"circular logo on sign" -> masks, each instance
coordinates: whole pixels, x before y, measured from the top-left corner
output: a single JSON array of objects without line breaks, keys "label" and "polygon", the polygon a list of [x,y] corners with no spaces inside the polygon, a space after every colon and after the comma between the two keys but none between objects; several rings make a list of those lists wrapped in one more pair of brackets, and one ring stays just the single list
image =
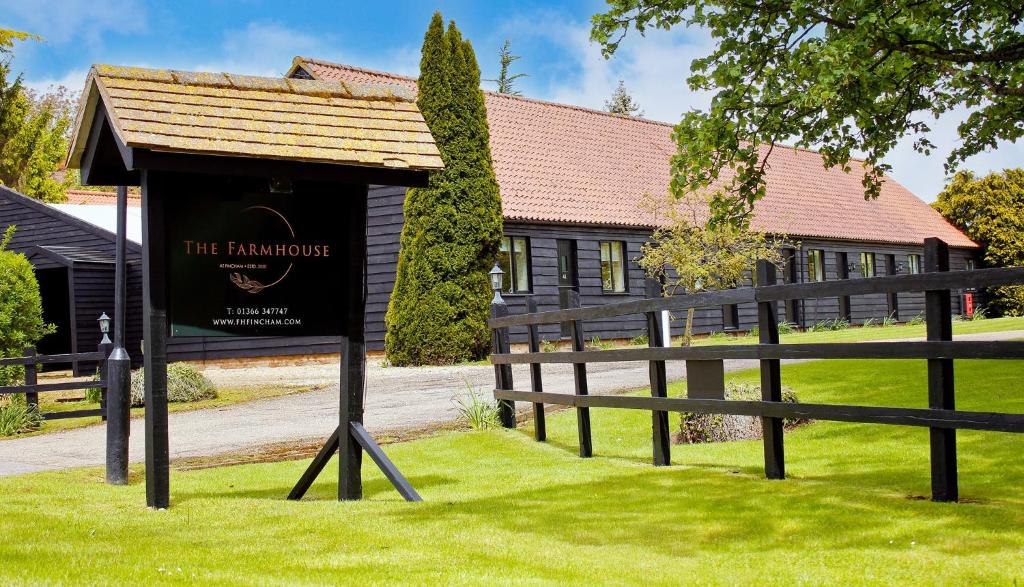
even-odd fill
[{"label": "circular logo on sign", "polygon": [[266,206],[256,205],[243,209],[241,213],[260,215],[245,225],[258,227],[259,240],[239,242],[228,252],[238,258],[248,257],[259,270],[269,275],[266,283],[241,272],[232,272],[229,276],[230,281],[239,288],[251,294],[255,294],[281,283],[291,271],[294,264],[291,260],[294,256],[291,251],[298,246],[292,243],[295,238],[295,231],[287,219],[278,211]]}]

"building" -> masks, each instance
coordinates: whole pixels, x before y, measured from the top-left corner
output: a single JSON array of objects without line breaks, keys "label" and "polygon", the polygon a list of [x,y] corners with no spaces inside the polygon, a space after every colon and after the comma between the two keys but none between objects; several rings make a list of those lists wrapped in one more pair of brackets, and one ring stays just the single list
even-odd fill
[{"label": "building", "polygon": [[[665,193],[669,184],[669,160],[676,150],[670,124],[504,94],[485,92],[494,169],[500,186],[505,224],[502,263],[506,272],[504,297],[513,313],[525,311],[524,295],[534,295],[541,311],[564,308],[568,289],[578,290],[583,306],[637,300],[649,295],[643,272],[635,262],[656,221],[640,208],[645,195]],[[865,201],[859,175],[824,168],[818,152],[777,146],[769,162],[767,196],[755,205],[753,228],[785,237],[792,243],[782,277],[787,282],[879,276],[920,270],[923,240],[936,235],[951,245],[952,269],[966,269],[976,256],[977,245],[904,187],[888,178],[877,201]],[[380,349],[383,339],[383,319],[395,274],[404,190],[378,189],[373,192],[370,283],[368,346]],[[779,309],[787,321],[803,327],[843,315],[856,324],[891,316],[903,321],[923,312],[923,294],[877,295],[841,300],[813,300],[790,303]],[[298,56],[287,74],[292,77],[400,85],[415,91],[416,79]],[[756,325],[756,306],[752,305],[696,312],[695,332],[743,330]],[[642,315],[586,324],[586,335],[607,339],[630,338],[645,331]],[[558,326],[549,326],[541,335],[549,340],[562,336]],[[682,321],[673,321],[673,334],[681,334]],[[960,312],[960,298],[953,299],[953,311]]]},{"label": "building", "polygon": [[[656,222],[640,208],[645,194],[664,193],[669,183],[669,159],[675,151],[669,124],[485,91],[493,159],[502,199],[506,231],[500,260],[506,272],[504,297],[514,313],[525,311],[525,295],[533,295],[542,311],[564,307],[569,289],[578,291],[585,307],[648,297],[649,285],[636,261]],[[773,154],[768,172],[768,195],[755,206],[754,228],[787,237],[792,244],[782,278],[789,282],[865,277],[920,271],[923,239],[936,235],[951,245],[953,270],[973,264],[978,246],[900,184],[888,178],[877,201],[865,201],[859,175],[825,169],[814,151],[778,147]],[[39,270],[47,320],[58,325],[59,332],[41,345],[41,353],[91,350],[99,340],[94,318],[113,307],[114,195],[71,191],[67,204],[49,206],[0,187],[0,230],[11,223],[20,226],[11,248],[26,253]],[[405,189],[370,186],[367,349],[383,350],[384,318],[394,282]],[[336,337],[272,338],[195,338],[169,338],[168,353],[170,360],[214,360],[268,356],[337,353]],[[809,300],[780,306],[780,317],[801,327],[843,315],[856,324],[889,316],[906,321],[923,311],[923,294],[877,295],[840,300]],[[391,84],[416,89],[413,78],[298,57],[287,74],[292,77]],[[141,258],[138,198],[129,198],[129,351],[141,348]],[[695,332],[743,330],[756,325],[756,308],[753,304],[697,311]],[[604,340],[629,338],[646,332],[641,315],[586,324],[586,335]],[[558,340],[563,334],[556,324],[541,331],[545,340]],[[681,334],[682,320],[672,321],[673,334]],[[953,310],[960,313],[961,298],[954,296]],[[524,333],[513,332],[513,341],[522,342]]]}]

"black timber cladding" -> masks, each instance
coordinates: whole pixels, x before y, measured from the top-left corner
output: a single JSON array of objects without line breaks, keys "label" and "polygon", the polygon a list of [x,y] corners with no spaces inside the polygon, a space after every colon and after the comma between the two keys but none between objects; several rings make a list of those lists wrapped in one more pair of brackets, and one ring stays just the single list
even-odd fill
[{"label": "black timber cladding", "polygon": [[[635,261],[651,232],[643,229],[546,224],[505,221],[505,235],[528,237],[534,299],[540,311],[557,309],[557,240],[564,239],[576,241],[581,305],[588,306],[644,299],[646,283],[642,271]],[[11,248],[32,255],[41,246],[81,261],[88,255],[111,259],[114,253],[113,234],[9,190],[0,187],[0,228],[12,223],[20,226]],[[406,188],[370,186],[369,195],[366,333],[368,350],[383,350],[385,329],[384,320],[395,278]],[[167,351],[171,361],[338,353],[337,337],[269,338],[170,338]],[[849,262],[857,265],[848,273],[857,278],[861,251],[875,252],[876,275],[886,275],[885,258],[891,253],[906,272],[908,253],[921,254],[920,246],[803,238],[796,247],[794,262],[798,280],[807,280],[807,250],[823,249],[825,280],[835,280],[840,274],[835,253],[846,252]],[[108,284],[100,269],[89,266],[76,282],[76,304],[83,312],[74,322],[81,351],[94,349],[100,338],[92,313],[97,307],[109,314],[112,307],[113,277],[111,270]],[[128,242],[128,349],[134,360],[141,358],[141,253],[139,244]],[[601,290],[599,242],[605,240],[624,241],[629,262],[628,285],[626,293],[606,293]],[[612,318],[587,324],[586,337],[607,340],[633,337],[647,332],[643,315]],[[869,318],[881,321],[889,308],[884,294],[851,297],[852,322],[858,324]],[[802,300],[797,317],[803,327],[838,315],[838,299]],[[710,308],[695,312],[694,328],[697,334],[724,330],[722,309]],[[923,311],[923,294],[899,294],[899,320],[909,320]],[[756,305],[740,304],[737,309],[740,331],[756,326]],[[951,270],[965,269],[967,259],[976,256],[972,250],[953,249]],[[525,312],[525,296],[504,294],[512,314]],[[560,339],[558,325],[546,325],[539,330],[542,341]],[[673,315],[672,334],[678,337],[683,331],[683,315]],[[512,343],[526,343],[526,333],[513,330]],[[960,295],[952,296],[953,312],[960,312]],[[42,254],[35,254],[32,263],[44,263]],[[780,320],[786,317],[780,303]],[[90,265],[79,262],[76,267]]]},{"label": "black timber cladding", "polygon": [[[558,310],[557,241],[563,239],[576,241],[580,300],[583,307],[645,299],[645,277],[636,260],[641,254],[641,247],[650,237],[651,232],[645,229],[557,224],[527,223],[505,220],[504,236],[527,236],[531,269],[532,295],[540,311]],[[370,186],[369,293],[367,309],[367,347],[373,350],[383,349],[385,314],[395,278],[405,189]],[[808,281],[807,250],[824,250],[824,274],[826,281],[840,279],[836,253],[847,252],[848,263],[855,264],[848,274],[856,279],[860,274],[860,252],[875,252],[875,275],[886,275],[886,255],[893,255],[904,274],[908,269],[907,254],[922,254],[923,246],[806,238],[793,238],[793,272],[798,282]],[[623,241],[629,261],[627,292],[622,293],[603,292],[601,286],[600,241]],[[598,337],[603,340],[629,338],[647,333],[643,315],[610,318],[587,323],[586,338]],[[888,313],[888,302],[884,293],[851,297],[851,323],[860,324],[867,320],[881,321]],[[795,317],[797,325],[806,327],[838,315],[839,299],[799,300]],[[694,332],[705,333],[724,330],[724,316],[722,308],[708,308],[695,311]],[[907,321],[924,312],[923,293],[900,293],[898,320]],[[757,304],[740,304],[736,309],[739,330],[749,330],[757,325]],[[954,248],[951,252],[951,270],[967,269],[967,259],[976,257],[974,250]],[[502,294],[512,314],[526,312],[526,296],[519,294]],[[561,335],[557,325],[543,325],[539,333],[542,340],[557,341]],[[684,315],[672,315],[672,336],[683,334]],[[512,343],[526,343],[526,333],[512,330]],[[958,291],[952,298],[953,312],[961,312],[960,296]],[[786,319],[784,304],[779,304],[779,320]],[[787,271],[780,271],[780,279],[786,281]]]}]

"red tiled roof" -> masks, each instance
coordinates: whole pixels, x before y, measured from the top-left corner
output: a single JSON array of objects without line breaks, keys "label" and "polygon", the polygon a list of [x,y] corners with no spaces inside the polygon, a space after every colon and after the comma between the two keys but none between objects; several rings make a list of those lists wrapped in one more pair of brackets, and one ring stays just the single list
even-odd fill
[{"label": "red tiled roof", "polygon": [[[670,177],[669,160],[677,148],[671,137],[672,125],[573,106],[485,91],[492,154],[506,220],[651,227],[656,221],[639,207],[646,194],[666,193]],[[920,244],[927,237],[938,236],[954,247],[976,247],[974,243],[921,200],[890,177],[885,180],[878,200],[865,201],[860,173],[824,168],[820,153],[780,145],[772,152],[767,173],[767,195],[755,205],[753,226],[760,230],[786,236]],[[396,84],[415,89],[414,78],[300,57],[295,58],[290,75],[300,68],[316,79]]]},{"label": "red tiled roof", "polygon": [[[66,191],[67,199],[66,204],[103,205],[116,205],[116,192],[101,192],[82,190],[69,190]],[[141,207],[141,199],[140,194],[127,193],[127,207]]]}]

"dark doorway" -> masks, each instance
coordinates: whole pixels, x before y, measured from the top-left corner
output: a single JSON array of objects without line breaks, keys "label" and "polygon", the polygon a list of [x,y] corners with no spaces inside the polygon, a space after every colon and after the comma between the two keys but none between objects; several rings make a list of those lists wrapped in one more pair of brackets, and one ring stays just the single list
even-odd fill
[{"label": "dark doorway", "polygon": [[[42,338],[37,345],[37,353],[46,355],[72,353],[71,308],[68,275],[68,268],[59,268],[37,269],[36,276],[39,284],[42,301],[43,318],[46,323],[53,324],[56,328],[55,332]],[[61,368],[67,367],[61,364]]]},{"label": "dark doorway", "polygon": [[[557,240],[558,278],[559,302],[561,309],[568,309],[570,305],[570,292],[578,291],[577,253],[576,242],[572,240]],[[564,321],[561,325],[561,338],[567,338],[571,336],[571,324]]]},{"label": "dark doorway", "polygon": [[[848,256],[846,252],[836,252],[837,277],[842,280],[849,279],[849,275]],[[851,303],[850,296],[839,296],[838,300],[839,308],[839,318],[846,321],[852,320],[851,313]]]},{"label": "dark doorway", "polygon": [[[893,320],[899,320],[898,311],[898,302],[897,293],[893,292],[887,293],[887,302],[888,316]],[[894,275],[897,273],[896,266],[896,258],[894,254],[890,254],[885,256],[886,275]]]},{"label": "dark doorway", "polygon": [[[784,248],[782,251],[784,261],[783,282],[791,284],[799,283],[799,269],[796,249]],[[784,302],[785,314],[785,320],[790,323],[799,326],[800,324],[800,300],[793,299]]]}]

